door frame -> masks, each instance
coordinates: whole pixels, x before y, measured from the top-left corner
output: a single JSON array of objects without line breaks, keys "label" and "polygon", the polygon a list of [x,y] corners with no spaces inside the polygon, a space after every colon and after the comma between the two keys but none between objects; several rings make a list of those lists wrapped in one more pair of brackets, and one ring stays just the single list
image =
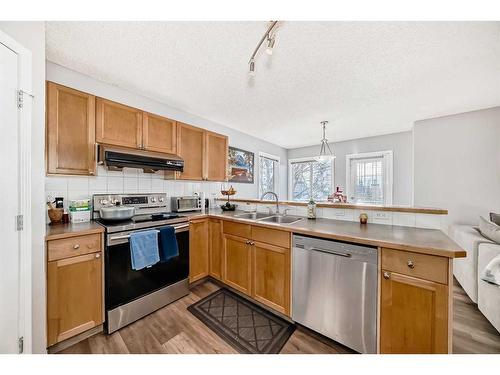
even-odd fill
[{"label": "door frame", "polygon": [[0,43],[16,53],[18,57],[18,90],[23,93],[23,108],[19,109],[19,179],[19,187],[20,191],[19,200],[19,213],[23,215],[23,229],[19,233],[19,248],[20,254],[19,273],[19,337],[23,337],[23,353],[32,353],[32,290],[31,286],[32,276],[31,235],[32,231],[31,224],[31,132],[33,95],[32,94],[32,56],[31,52],[5,33],[0,30]]}]

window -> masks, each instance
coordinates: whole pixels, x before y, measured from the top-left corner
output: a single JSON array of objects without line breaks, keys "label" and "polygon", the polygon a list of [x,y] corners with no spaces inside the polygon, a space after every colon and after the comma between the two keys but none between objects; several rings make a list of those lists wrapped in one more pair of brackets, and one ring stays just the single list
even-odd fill
[{"label": "window", "polygon": [[264,153],[260,152],[259,155],[259,199],[265,192],[272,191],[278,194],[278,190],[279,166],[280,161],[279,157]]},{"label": "window", "polygon": [[289,161],[289,199],[296,201],[309,201],[311,197],[316,201],[326,201],[329,194],[333,193],[334,180],[334,158],[330,161],[323,161],[319,162],[311,158],[293,159]]},{"label": "window", "polygon": [[378,152],[346,155],[346,177],[348,202],[353,203],[378,204],[392,204],[393,174],[393,170],[392,166],[393,156],[392,151],[384,151]]}]

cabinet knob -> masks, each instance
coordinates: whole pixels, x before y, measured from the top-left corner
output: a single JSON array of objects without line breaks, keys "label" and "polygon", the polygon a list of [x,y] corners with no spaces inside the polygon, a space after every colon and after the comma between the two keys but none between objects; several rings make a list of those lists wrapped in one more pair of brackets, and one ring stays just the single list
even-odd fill
[{"label": "cabinet knob", "polygon": [[412,260],[408,260],[407,262],[407,266],[411,269],[413,269],[415,266],[413,261]]},{"label": "cabinet knob", "polygon": [[98,252],[95,256],[95,258],[99,258],[100,256],[100,255]]},{"label": "cabinet knob", "polygon": [[384,279],[390,279],[390,273],[388,272],[383,272],[383,275]]},{"label": "cabinet knob", "polygon": [[79,250],[80,246],[79,244],[75,244],[73,247],[73,249],[77,250],[78,248]]}]

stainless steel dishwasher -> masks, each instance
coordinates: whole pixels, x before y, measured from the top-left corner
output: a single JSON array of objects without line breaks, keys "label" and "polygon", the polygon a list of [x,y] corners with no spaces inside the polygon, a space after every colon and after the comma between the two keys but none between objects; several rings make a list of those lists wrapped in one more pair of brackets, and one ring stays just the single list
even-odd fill
[{"label": "stainless steel dishwasher", "polygon": [[297,322],[338,342],[361,353],[376,353],[377,323],[377,248],[309,237],[293,235],[292,278],[292,319]]}]

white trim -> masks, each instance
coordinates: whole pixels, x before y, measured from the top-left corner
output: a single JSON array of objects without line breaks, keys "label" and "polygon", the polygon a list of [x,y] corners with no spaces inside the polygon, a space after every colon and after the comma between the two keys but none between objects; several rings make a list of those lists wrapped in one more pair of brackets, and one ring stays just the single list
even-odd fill
[{"label": "white trim", "polygon": [[393,150],[386,150],[385,151],[369,152],[364,153],[350,154],[346,155],[346,194],[348,198],[348,202],[350,200],[351,182],[351,160],[355,159],[359,159],[379,157],[383,157],[384,165],[385,169],[384,194],[384,205],[391,205],[393,201]]},{"label": "white trim", "polygon": [[[24,95],[24,105],[19,117],[20,131],[19,137],[20,145],[19,163],[20,171],[20,200],[19,204],[20,212],[23,216],[23,229],[20,233],[20,273],[19,277],[20,281],[19,286],[20,299],[19,314],[19,335],[24,337],[24,353],[32,353],[32,291],[31,286],[32,278],[31,235],[32,231],[31,224],[31,132],[32,110],[32,95]],[[18,89],[28,94],[32,93],[32,56],[31,52],[2,31],[0,31],[0,42],[18,55],[18,79],[19,85]]]},{"label": "white trim", "polygon": [[275,155],[260,151],[259,154],[259,161],[258,166],[259,164],[258,175],[258,186],[257,186],[259,198],[261,193],[260,190],[260,183],[261,177],[260,172],[260,157],[264,157],[271,160],[275,161],[277,164],[277,166],[274,172],[274,181],[273,192],[275,192],[278,196],[280,193],[280,183],[280,157]]},{"label": "white trim", "polygon": [[[313,156],[309,157],[306,157],[290,159],[288,161],[288,190],[287,188],[288,194],[288,200],[293,202],[293,193],[292,191],[293,181],[292,164],[296,163],[307,162],[317,162],[316,158]],[[333,190],[335,186],[335,161],[337,157],[333,156],[331,162],[332,174],[331,172],[332,186]]]}]

